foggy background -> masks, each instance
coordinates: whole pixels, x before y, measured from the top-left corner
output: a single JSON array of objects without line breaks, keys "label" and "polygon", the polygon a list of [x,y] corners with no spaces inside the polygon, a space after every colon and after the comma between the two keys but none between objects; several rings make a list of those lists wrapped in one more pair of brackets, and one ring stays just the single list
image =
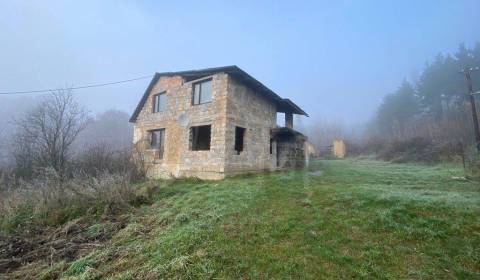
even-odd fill
[{"label": "foggy background", "polygon": [[[357,135],[374,116],[384,96],[395,91],[405,78],[414,84],[428,61],[434,61],[438,53],[455,53],[461,43],[472,49],[480,36],[480,29],[475,20],[480,9],[480,1],[310,1],[285,3],[276,1],[229,1],[173,2],[143,1],[0,1],[0,92],[46,89],[123,80],[165,71],[176,71],[228,65],[237,65],[283,97],[291,99],[309,114],[310,118],[295,118],[296,126],[304,129],[314,123],[324,124],[318,131],[339,130]],[[104,131],[106,127],[117,127],[126,131],[119,141],[119,146],[129,142],[127,118],[133,111],[148,84],[149,78],[129,83],[75,91],[75,98],[90,111],[93,125],[99,131]],[[0,136],[12,133],[12,119],[28,109],[39,98],[39,94],[0,96]],[[110,133],[94,139],[99,142]]]}]

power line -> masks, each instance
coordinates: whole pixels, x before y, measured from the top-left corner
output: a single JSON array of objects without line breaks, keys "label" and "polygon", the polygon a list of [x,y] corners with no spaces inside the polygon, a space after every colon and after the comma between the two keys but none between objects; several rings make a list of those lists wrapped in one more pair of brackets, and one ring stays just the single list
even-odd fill
[{"label": "power line", "polygon": [[[131,79],[123,80],[112,82],[103,83],[86,85],[74,87],[68,87],[68,89],[72,89],[73,90],[89,88],[106,86],[111,85],[125,83],[134,81],[153,77],[153,75],[149,75],[147,76],[143,76]],[[59,88],[55,89],[44,89],[40,90],[20,91],[4,92],[0,92],[0,95],[9,95],[22,94],[39,93],[43,93],[50,92],[61,89]]]}]

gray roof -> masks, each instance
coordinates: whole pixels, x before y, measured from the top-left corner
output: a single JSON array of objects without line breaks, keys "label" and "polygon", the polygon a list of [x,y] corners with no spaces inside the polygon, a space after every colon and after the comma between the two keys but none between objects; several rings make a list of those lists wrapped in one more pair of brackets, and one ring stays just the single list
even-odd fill
[{"label": "gray roof", "polygon": [[232,66],[228,66],[195,70],[155,73],[155,74],[135,110],[130,119],[130,122],[135,122],[144,104],[145,103],[152,88],[161,76],[181,76],[189,81],[212,75],[218,73],[225,73],[230,75],[235,78],[240,82],[269,99],[277,105],[277,112],[290,113],[308,116],[309,115],[293,102],[291,100],[282,98],[260,82],[238,67],[234,65]]}]

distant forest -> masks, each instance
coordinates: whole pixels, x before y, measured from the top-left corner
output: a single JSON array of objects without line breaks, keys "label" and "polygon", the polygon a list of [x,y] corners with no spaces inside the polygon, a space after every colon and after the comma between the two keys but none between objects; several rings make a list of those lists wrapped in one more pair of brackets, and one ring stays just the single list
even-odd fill
[{"label": "distant forest", "polygon": [[[480,66],[480,41],[472,49],[468,48],[464,44],[460,44],[457,51],[452,54],[438,54],[433,62],[427,62],[422,72],[415,78],[409,81],[406,78],[394,92],[385,96],[377,111],[376,116],[370,128],[369,134],[372,138],[390,141],[404,141],[414,138],[421,138],[436,142],[462,143],[464,145],[470,145],[474,143],[471,109],[467,94],[468,90],[465,75],[459,72],[464,68]],[[474,91],[480,90],[480,71],[472,73]],[[477,99],[480,99],[480,95],[476,95]]]}]

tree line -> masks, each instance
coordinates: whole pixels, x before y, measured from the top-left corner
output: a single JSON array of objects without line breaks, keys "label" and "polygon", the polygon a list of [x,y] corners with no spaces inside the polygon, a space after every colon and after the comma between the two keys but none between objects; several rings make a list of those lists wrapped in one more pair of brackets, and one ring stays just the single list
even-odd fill
[{"label": "tree line", "polygon": [[[453,142],[469,145],[474,143],[471,109],[467,93],[468,91],[464,75],[459,72],[464,68],[480,66],[480,42],[477,42],[473,48],[468,48],[464,44],[460,44],[457,51],[452,54],[438,54],[432,62],[427,62],[419,77],[409,81],[405,79],[394,92],[385,96],[376,113],[371,130],[371,136],[388,141],[403,141],[414,138],[421,138],[438,143]],[[480,72],[472,74],[474,90],[480,90]]]},{"label": "tree line", "polygon": [[[21,113],[11,116],[8,122],[0,123],[0,186],[11,179],[33,180],[46,169],[50,169],[62,176],[70,176],[75,173],[87,173],[93,177],[104,171],[113,172],[119,165],[128,163],[131,150],[132,126],[128,121],[129,117],[127,113],[115,110],[109,110],[93,116],[82,106],[73,99],[73,92],[69,89],[60,89],[37,99]],[[6,134],[4,127],[8,128]]]}]

